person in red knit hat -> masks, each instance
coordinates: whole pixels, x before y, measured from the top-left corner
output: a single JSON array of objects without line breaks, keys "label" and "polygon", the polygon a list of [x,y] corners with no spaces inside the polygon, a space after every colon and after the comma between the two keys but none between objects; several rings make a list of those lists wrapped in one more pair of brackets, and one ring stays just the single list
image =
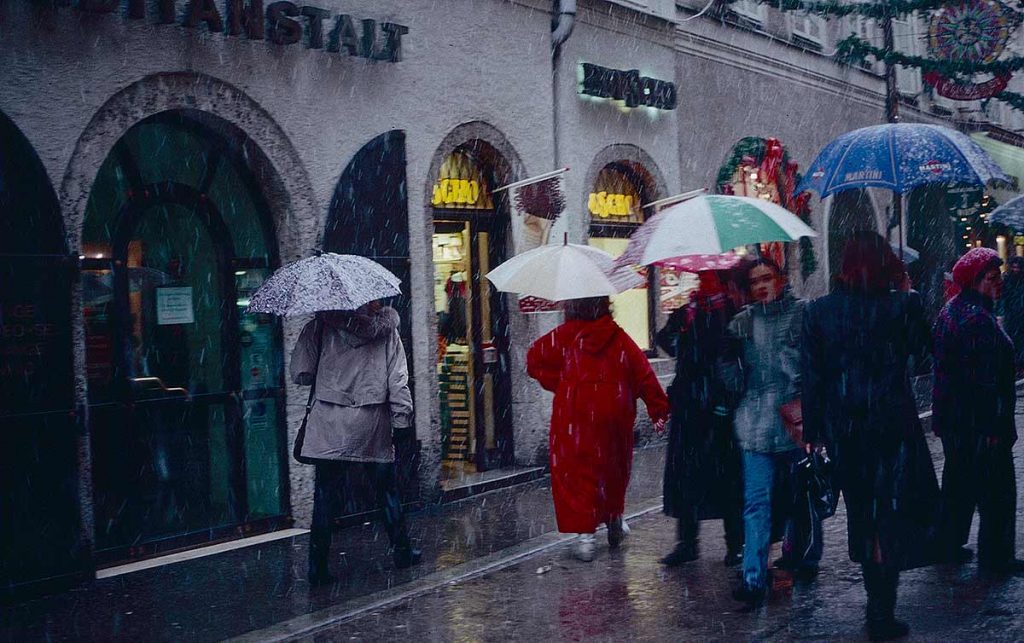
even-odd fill
[{"label": "person in red knit hat", "polygon": [[1015,403],[1015,362],[1012,342],[997,322],[993,307],[1002,294],[1001,260],[995,250],[975,247],[958,260],[952,271],[953,282],[961,289],[941,310],[934,328],[935,375],[933,397],[933,431],[942,439],[945,458],[942,485],[944,512],[943,535],[950,554],[963,562],[974,554],[966,547],[975,507],[979,511],[978,562],[983,571],[1024,574],[1024,562],[1015,557],[1016,486],[1012,447],[1017,438],[1014,419]]}]

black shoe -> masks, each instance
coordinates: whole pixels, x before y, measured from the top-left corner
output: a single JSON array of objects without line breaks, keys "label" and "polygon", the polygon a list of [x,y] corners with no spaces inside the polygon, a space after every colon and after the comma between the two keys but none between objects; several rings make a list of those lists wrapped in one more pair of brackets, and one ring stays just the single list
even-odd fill
[{"label": "black shoe", "polygon": [[803,582],[811,582],[815,580],[819,573],[819,569],[818,565],[806,564],[808,565],[801,565],[797,566],[794,572],[794,575],[797,580]]},{"label": "black shoe", "polygon": [[325,570],[323,571],[310,571],[308,574],[308,579],[311,586],[318,587],[333,584],[337,579]]},{"label": "black shoe", "polygon": [[777,559],[772,563],[772,567],[776,569],[787,570],[791,571],[797,569],[797,564],[784,556]]},{"label": "black shoe", "polygon": [[685,563],[694,561],[699,558],[697,547],[695,543],[685,543],[679,542],[671,552],[660,560],[661,564],[670,567],[675,567]]},{"label": "black shoe", "polygon": [[763,605],[767,592],[767,587],[750,587],[744,583],[732,592],[732,597],[736,600],[745,603],[749,609],[754,609]]},{"label": "black shoe", "polygon": [[607,538],[610,549],[615,549],[619,547],[629,532],[623,518],[620,516],[607,523]]},{"label": "black shoe", "polygon": [[874,621],[868,621],[867,626],[869,639],[872,641],[885,641],[892,640],[904,637],[909,634],[909,628],[908,624],[893,617],[887,619]]},{"label": "black shoe", "polygon": [[394,561],[396,568],[401,569],[412,567],[420,562],[422,557],[422,553],[419,549],[409,549],[396,551],[394,555]]},{"label": "black shoe", "polygon": [[949,552],[948,557],[948,561],[952,563],[959,564],[970,562],[974,556],[974,551],[966,547],[958,547]]},{"label": "black shoe", "polygon": [[985,572],[999,574],[1003,574],[1019,576],[1024,576],[1024,560],[1014,558],[998,563],[992,563],[979,561],[979,569]]},{"label": "black shoe", "polygon": [[733,567],[741,564],[743,559],[743,552],[741,548],[740,550],[731,550],[727,552],[723,560],[723,564],[727,567]]}]

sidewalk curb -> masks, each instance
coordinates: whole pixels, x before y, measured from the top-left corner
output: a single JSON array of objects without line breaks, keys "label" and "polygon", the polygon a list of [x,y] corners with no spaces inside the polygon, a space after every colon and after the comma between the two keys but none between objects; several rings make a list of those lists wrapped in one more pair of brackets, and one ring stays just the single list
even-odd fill
[{"label": "sidewalk curb", "polygon": [[[386,590],[355,599],[231,638],[227,642],[273,641],[290,641],[313,635],[322,630],[354,620],[373,612],[385,609],[397,603],[415,598],[446,585],[457,584],[508,567],[537,554],[559,547],[575,539],[575,535],[551,532],[448,569],[432,573],[405,584],[399,589]],[[633,519],[662,510],[662,504],[659,496],[656,503],[626,515],[626,519]]]}]

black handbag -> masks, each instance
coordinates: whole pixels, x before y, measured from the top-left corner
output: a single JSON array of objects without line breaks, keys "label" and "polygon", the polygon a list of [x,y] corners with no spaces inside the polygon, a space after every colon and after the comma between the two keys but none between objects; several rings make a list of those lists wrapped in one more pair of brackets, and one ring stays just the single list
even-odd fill
[{"label": "black handbag", "polygon": [[319,320],[315,320],[316,327],[317,347],[317,363],[313,373],[313,382],[311,383],[309,397],[307,402],[303,419],[297,432],[292,451],[293,458],[298,462],[302,464],[316,464],[318,460],[301,455],[304,442],[309,415],[315,402],[316,379],[318,371],[320,356],[320,352],[322,349],[322,326]]},{"label": "black handbag", "polygon": [[832,462],[824,452],[814,451],[797,462],[796,468],[802,494],[806,499],[808,510],[813,517],[820,521],[833,516],[837,510],[838,498],[833,485],[833,467]]}]

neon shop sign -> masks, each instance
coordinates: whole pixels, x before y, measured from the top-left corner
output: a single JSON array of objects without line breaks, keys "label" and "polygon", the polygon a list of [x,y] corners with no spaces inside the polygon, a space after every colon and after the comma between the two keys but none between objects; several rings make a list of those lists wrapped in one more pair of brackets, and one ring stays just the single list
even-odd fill
[{"label": "neon shop sign", "polygon": [[678,99],[677,90],[674,83],[641,76],[638,70],[622,71],[603,67],[589,63],[580,63],[580,73],[579,94],[620,101],[630,108],[645,106],[663,110],[675,110]]}]

